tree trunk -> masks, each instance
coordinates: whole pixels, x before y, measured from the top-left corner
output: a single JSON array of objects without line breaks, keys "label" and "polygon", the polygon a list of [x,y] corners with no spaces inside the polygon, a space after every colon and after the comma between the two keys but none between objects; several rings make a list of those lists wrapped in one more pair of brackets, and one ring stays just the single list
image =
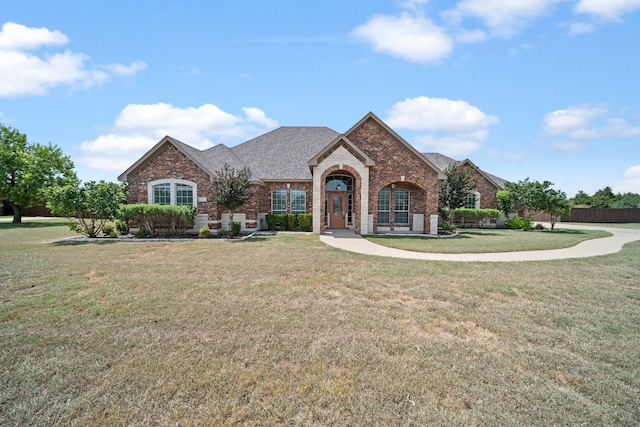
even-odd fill
[{"label": "tree trunk", "polygon": [[233,238],[233,213],[231,210],[230,212],[229,219],[230,217],[229,224],[229,232],[228,234],[229,238]]},{"label": "tree trunk", "polygon": [[16,224],[20,224],[22,223],[23,209],[20,205],[15,204],[11,204],[12,209],[14,214],[12,223]]}]

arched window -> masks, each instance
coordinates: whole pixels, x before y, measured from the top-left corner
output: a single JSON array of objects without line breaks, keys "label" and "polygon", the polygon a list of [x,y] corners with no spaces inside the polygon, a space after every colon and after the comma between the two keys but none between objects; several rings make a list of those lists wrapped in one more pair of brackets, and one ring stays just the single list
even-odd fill
[{"label": "arched window", "polygon": [[480,207],[480,193],[476,191],[468,193],[465,199],[464,206],[466,208],[475,209],[479,209]]},{"label": "arched window", "polygon": [[149,182],[148,187],[148,203],[153,204],[164,204],[197,206],[197,183],[179,179],[163,179]]},{"label": "arched window", "polygon": [[351,176],[343,175],[332,175],[326,178],[326,185],[325,187],[326,191],[353,191],[353,179]]}]

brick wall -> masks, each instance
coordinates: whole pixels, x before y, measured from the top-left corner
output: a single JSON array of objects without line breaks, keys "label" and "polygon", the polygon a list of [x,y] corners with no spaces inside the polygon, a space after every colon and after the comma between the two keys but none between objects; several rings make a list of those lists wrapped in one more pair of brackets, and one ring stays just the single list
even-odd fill
[{"label": "brick wall", "polygon": [[471,173],[469,174],[475,178],[476,186],[476,191],[480,193],[480,208],[485,209],[498,209],[498,201],[496,196],[497,188],[475,169],[466,163],[463,167]]},{"label": "brick wall", "polygon": [[429,231],[429,215],[435,215],[438,211],[438,199],[439,183],[437,172],[429,167],[423,160],[410,150],[375,120],[370,117],[346,136],[365,153],[375,161],[375,166],[370,168],[369,202],[369,213],[374,215],[374,231],[376,233],[378,194],[382,188],[395,184],[401,185],[414,184],[408,187],[411,191],[410,213],[425,213],[424,231]]},{"label": "brick wall", "polygon": [[[137,169],[128,175],[129,185],[129,194],[128,199],[129,203],[148,203],[148,183],[159,179],[181,179],[197,183],[197,197],[206,197],[207,202],[197,202],[198,212],[202,214],[207,214],[210,222],[220,221],[222,212],[212,203],[211,184],[210,176],[174,146],[167,143]],[[242,208],[238,209],[237,213],[244,213],[248,222],[247,227],[252,226],[258,218],[257,213],[271,212],[271,191],[277,188],[286,188],[289,183],[289,189],[302,189],[306,191],[306,205],[307,213],[312,213],[312,181],[307,182],[268,182],[264,185],[253,184],[249,189],[250,197],[248,201]],[[219,228],[216,224],[211,228]]]},{"label": "brick wall", "polygon": [[167,143],[155,152],[153,156],[128,175],[129,188],[128,203],[148,203],[148,182],[163,179],[181,179],[197,183],[197,197],[206,197],[207,202],[197,202],[198,212],[208,214],[210,219],[219,219],[218,209],[211,201],[211,183],[209,175],[171,144]]}]

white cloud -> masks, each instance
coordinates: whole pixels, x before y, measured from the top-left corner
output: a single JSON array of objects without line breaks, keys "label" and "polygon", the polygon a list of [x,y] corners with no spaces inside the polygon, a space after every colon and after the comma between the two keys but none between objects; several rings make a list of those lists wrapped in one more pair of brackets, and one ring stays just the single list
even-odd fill
[{"label": "white cloud", "polygon": [[377,15],[372,18],[365,24],[353,29],[353,35],[357,38],[366,42],[373,46],[374,50],[383,53],[412,62],[423,63],[436,62],[448,56],[453,49],[453,43],[451,39],[443,30],[428,19],[418,16],[412,16],[406,12],[399,16]]},{"label": "white cloud", "polygon": [[596,30],[596,26],[591,23],[577,22],[569,24],[568,29],[569,27],[568,35],[580,35],[590,33]]},{"label": "white cloud", "polygon": [[420,151],[436,151],[446,155],[459,156],[470,154],[480,148],[488,136],[488,127],[498,122],[496,117],[486,114],[476,107],[464,101],[457,101],[441,98],[417,97],[398,102],[388,111],[388,118],[384,121],[393,128],[406,129],[417,131],[426,131],[430,133],[417,136],[414,143]]},{"label": "white cloud", "polygon": [[116,63],[104,66],[103,68],[109,71],[115,75],[132,75],[138,72],[147,68],[147,64],[142,61],[137,61],[128,65],[124,65]]},{"label": "white cloud", "polygon": [[606,116],[607,112],[606,108],[599,106],[584,105],[580,106],[571,106],[566,109],[557,110],[547,114],[543,118],[545,125],[544,129],[545,133],[552,135],[567,135],[573,132],[580,131],[588,127],[591,122],[594,118]]},{"label": "white cloud", "polygon": [[444,98],[431,98],[422,96],[405,100],[395,104],[388,113],[387,123],[393,128],[397,127],[415,130],[421,130],[440,131],[460,133],[472,131],[490,126],[498,121],[496,117],[486,114],[476,107],[471,105],[465,101],[451,100]]},{"label": "white cloud", "polygon": [[576,13],[581,13],[588,14],[605,21],[619,21],[624,14],[633,12],[640,9],[640,0],[580,0],[575,8]]},{"label": "white cloud", "polygon": [[555,111],[548,114],[543,117],[544,125],[543,133],[550,136],[563,136],[568,137],[574,140],[586,140],[612,138],[626,138],[640,136],[640,126],[635,126],[629,123],[626,119],[610,117],[610,113],[606,107],[586,104],[579,106],[572,106],[565,109]]},{"label": "white cloud", "polygon": [[74,162],[99,171],[117,174],[122,172],[166,135],[172,136],[181,141],[200,149],[205,149],[214,145],[213,140],[248,139],[278,126],[278,122],[270,118],[260,109],[253,107],[242,108],[246,117],[237,116],[223,111],[213,104],[206,104],[199,107],[178,108],[166,103],[156,104],[130,104],[123,109],[117,118],[110,132],[90,141],[85,141],[79,144],[80,155],[74,158]]},{"label": "white cloud", "polygon": [[67,44],[68,38],[62,33],[58,31],[51,31],[45,28],[30,28],[23,25],[11,22],[6,22],[2,27],[0,34],[0,50],[25,50],[38,48],[44,45],[62,45]]},{"label": "white cloud", "polygon": [[89,57],[81,53],[75,53],[68,50],[61,53],[51,53],[47,52],[40,55],[34,54],[27,51],[50,45],[60,46],[68,43],[68,37],[59,31],[51,31],[45,28],[33,28],[9,22],[4,24],[0,33],[0,97],[14,97],[28,95],[43,95],[50,89],[58,86],[81,87],[88,87],[101,84],[113,75],[129,75],[147,67],[144,62],[138,61],[129,65],[111,64],[92,70],[85,67]]},{"label": "white cloud", "polygon": [[640,194],[640,165],[635,165],[627,169],[623,174],[623,181],[613,186],[616,192],[625,193],[629,192],[634,193]]},{"label": "white cloud", "polygon": [[242,108],[249,122],[254,122],[267,128],[274,128],[278,126],[278,121],[267,117],[265,113],[261,110],[257,108],[253,107],[244,107]]},{"label": "white cloud", "polygon": [[479,19],[490,29],[492,34],[498,36],[511,36],[534,19],[549,13],[556,4],[566,0],[462,0],[452,9],[442,12],[442,17],[451,25],[456,26],[460,25],[465,18],[469,17]]}]

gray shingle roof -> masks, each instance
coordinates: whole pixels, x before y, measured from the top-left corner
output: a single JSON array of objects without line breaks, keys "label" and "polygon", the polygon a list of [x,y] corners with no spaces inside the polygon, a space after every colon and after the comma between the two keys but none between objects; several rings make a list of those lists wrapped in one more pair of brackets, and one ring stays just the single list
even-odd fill
[{"label": "gray shingle roof", "polygon": [[[457,161],[454,159],[439,153],[420,153],[442,170],[446,169],[450,164]],[[505,180],[494,175],[488,173],[478,168],[478,170],[495,183],[499,188],[504,189],[505,185]]]},{"label": "gray shingle roof", "polygon": [[439,153],[420,153],[429,160],[436,166],[443,171],[449,164],[458,161],[454,159]]},{"label": "gray shingle roof", "polygon": [[307,162],[317,153],[338,137],[339,133],[326,127],[281,127],[272,131],[248,141],[230,149],[237,158],[242,159],[245,165],[251,169],[254,178],[262,180],[310,180],[312,176]]}]

